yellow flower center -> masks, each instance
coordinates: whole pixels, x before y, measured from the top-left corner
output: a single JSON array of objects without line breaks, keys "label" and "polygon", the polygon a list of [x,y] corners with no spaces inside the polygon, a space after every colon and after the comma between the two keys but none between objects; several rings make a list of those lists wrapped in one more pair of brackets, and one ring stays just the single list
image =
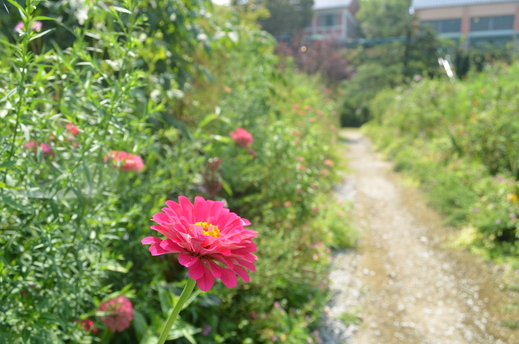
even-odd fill
[{"label": "yellow flower center", "polygon": [[215,226],[207,222],[198,222],[194,224],[202,227],[202,234],[212,236],[216,238],[220,237],[220,231],[218,227],[219,226]]}]

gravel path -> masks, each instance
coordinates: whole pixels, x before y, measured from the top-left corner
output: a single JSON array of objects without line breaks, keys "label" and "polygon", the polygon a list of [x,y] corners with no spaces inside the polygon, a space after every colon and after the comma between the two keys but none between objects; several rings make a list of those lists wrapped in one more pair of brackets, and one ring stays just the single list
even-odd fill
[{"label": "gravel path", "polygon": [[[503,312],[504,305],[517,304],[517,295],[502,284],[503,272],[499,267],[483,262],[478,258],[457,250],[446,248],[444,238],[453,230],[442,226],[440,217],[428,207],[417,189],[403,187],[398,175],[391,171],[391,164],[380,160],[373,152],[370,142],[357,131],[342,132],[346,143],[345,149],[351,170],[339,192],[339,198],[354,200],[356,225],[363,234],[358,251],[344,251],[335,253],[330,275],[330,286],[333,297],[325,311],[324,325],[321,332],[324,343],[383,344],[401,343],[412,344],[519,343],[519,333],[509,328],[501,326],[502,321],[519,319],[516,309],[507,313]],[[337,318],[349,319],[351,323],[347,326]],[[355,324],[356,315],[362,320],[359,325]]]}]

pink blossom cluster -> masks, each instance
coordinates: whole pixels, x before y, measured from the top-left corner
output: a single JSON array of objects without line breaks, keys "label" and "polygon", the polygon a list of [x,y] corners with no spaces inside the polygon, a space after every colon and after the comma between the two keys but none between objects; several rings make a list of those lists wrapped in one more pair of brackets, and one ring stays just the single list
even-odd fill
[{"label": "pink blossom cluster", "polygon": [[[35,32],[39,32],[42,30],[42,26],[43,26],[41,21],[33,21],[31,25],[31,30]],[[23,32],[25,28],[23,22],[18,22],[13,31],[16,33],[20,33],[19,34]]]},{"label": "pink blossom cluster", "polygon": [[44,143],[38,143],[37,141],[31,140],[23,145],[23,147],[33,152],[36,152],[38,148],[39,149],[40,149],[45,157],[52,156],[54,156],[54,152],[52,147],[50,144]]},{"label": "pink blossom cluster", "polygon": [[133,154],[122,151],[110,151],[104,158],[104,163],[111,161],[114,168],[119,168],[124,171],[134,171],[139,172],[143,169],[144,165],[142,158],[138,155]]},{"label": "pink blossom cluster", "polygon": [[98,310],[106,314],[100,317],[103,322],[108,328],[112,333],[121,332],[125,330],[130,327],[130,323],[133,319],[133,309],[132,304],[126,296],[121,295],[115,298],[109,300],[103,303],[99,306]]},{"label": "pink blossom cluster", "polygon": [[253,143],[253,137],[248,131],[243,128],[239,127],[241,128],[238,128],[234,131],[230,133],[230,136],[237,145],[248,149],[248,152],[254,157],[258,156],[257,155],[254,149],[250,148],[250,147]]},{"label": "pink blossom cluster", "polygon": [[246,130],[245,129],[240,127],[241,128],[238,128],[234,131],[230,133],[230,136],[237,145],[246,148],[253,144],[253,138],[251,134]]}]

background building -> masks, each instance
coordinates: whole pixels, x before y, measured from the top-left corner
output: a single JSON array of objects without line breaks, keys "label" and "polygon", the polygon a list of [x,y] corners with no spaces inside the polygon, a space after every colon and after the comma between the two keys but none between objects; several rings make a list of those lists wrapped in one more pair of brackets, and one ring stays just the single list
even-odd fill
[{"label": "background building", "polygon": [[314,8],[315,15],[311,23],[303,32],[305,38],[326,40],[340,43],[357,37],[357,22],[354,16],[358,9],[358,0],[315,0]]},{"label": "background building", "polygon": [[495,0],[413,0],[411,11],[415,13],[421,20],[423,24],[428,24],[442,36],[458,40],[464,37],[466,45],[473,47],[484,46],[485,44],[502,45],[512,41],[517,40],[517,36],[519,32],[519,1]]}]

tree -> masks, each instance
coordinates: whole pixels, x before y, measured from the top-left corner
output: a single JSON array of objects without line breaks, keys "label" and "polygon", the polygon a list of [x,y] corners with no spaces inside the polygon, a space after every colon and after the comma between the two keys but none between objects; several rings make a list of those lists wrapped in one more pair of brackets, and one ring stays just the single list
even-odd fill
[{"label": "tree", "polygon": [[409,13],[409,0],[367,0],[362,2],[362,5],[357,15],[362,33],[368,39],[378,43],[371,46],[359,48],[356,75],[346,84],[345,97],[341,114],[344,125],[361,124],[370,118],[369,107],[371,101],[379,91],[387,87],[394,87],[411,81],[416,76],[426,73],[430,78],[438,73],[437,50],[441,45],[435,32],[419,25],[419,19]]},{"label": "tree", "polygon": [[258,20],[263,29],[278,38],[281,34],[292,35],[309,25],[312,19],[313,15],[312,7],[314,3],[314,0],[255,0],[260,5],[265,5],[270,13],[270,17]]}]

